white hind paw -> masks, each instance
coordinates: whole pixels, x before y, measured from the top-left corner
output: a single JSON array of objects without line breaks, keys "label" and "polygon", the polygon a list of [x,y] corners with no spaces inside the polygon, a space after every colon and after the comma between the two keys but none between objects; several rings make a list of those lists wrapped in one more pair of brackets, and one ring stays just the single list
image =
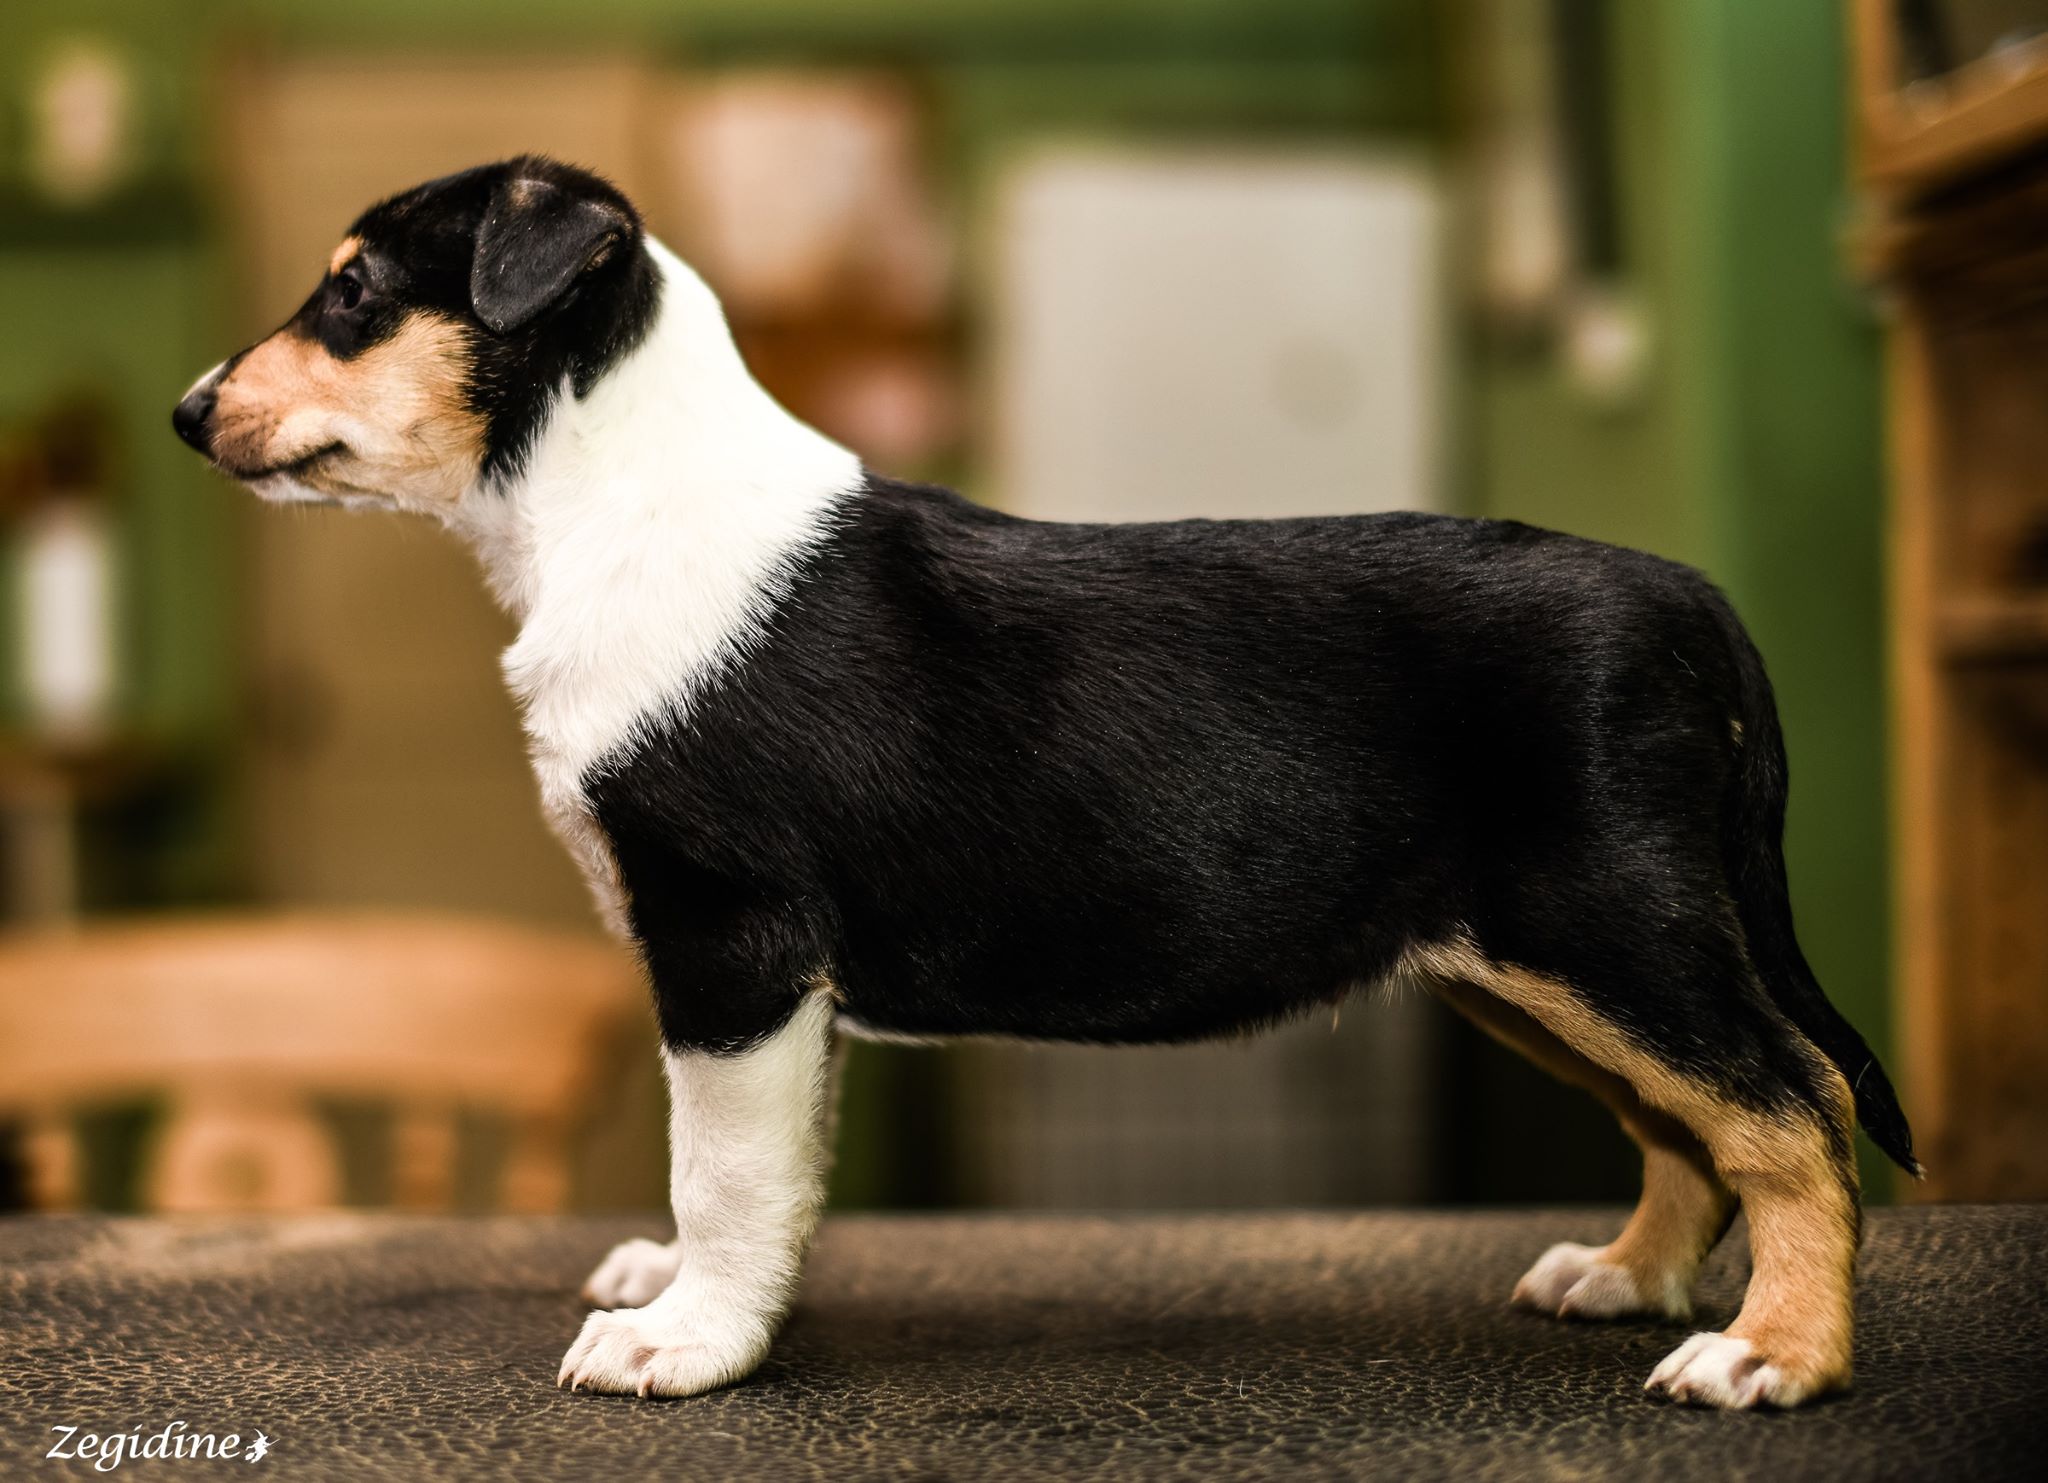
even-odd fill
[{"label": "white hind paw", "polygon": [[1569,1319],[1608,1319],[1649,1315],[1682,1318],[1689,1314],[1689,1302],[1684,1292],[1646,1293],[1635,1275],[1625,1267],[1604,1260],[1606,1249],[1562,1242],[1550,1248],[1518,1282],[1510,1299],[1515,1305]]},{"label": "white hind paw", "polygon": [[1761,1406],[1788,1408],[1800,1404],[1823,1388],[1766,1359],[1749,1341],[1726,1333],[1696,1333],[1656,1367],[1644,1387],[1680,1402],[1730,1409],[1745,1409]]}]

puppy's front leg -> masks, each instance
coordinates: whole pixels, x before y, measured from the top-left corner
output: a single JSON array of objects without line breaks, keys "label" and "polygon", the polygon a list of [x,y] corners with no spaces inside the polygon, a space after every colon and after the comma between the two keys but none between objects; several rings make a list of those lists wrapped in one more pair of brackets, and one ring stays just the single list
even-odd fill
[{"label": "puppy's front leg", "polygon": [[733,1054],[690,1051],[664,1053],[671,1098],[671,1196],[678,1228],[673,1279],[643,1308],[591,1314],[561,1365],[557,1384],[617,1393],[689,1396],[744,1377],[759,1364],[792,1300],[803,1256],[822,1205],[825,1167],[824,1133],[834,1009],[825,993],[813,992],[778,1031],[748,1050]]}]

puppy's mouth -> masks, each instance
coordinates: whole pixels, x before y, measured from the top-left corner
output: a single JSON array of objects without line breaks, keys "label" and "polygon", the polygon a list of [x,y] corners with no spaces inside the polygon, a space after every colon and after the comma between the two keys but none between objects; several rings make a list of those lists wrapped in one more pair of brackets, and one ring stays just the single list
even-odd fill
[{"label": "puppy's mouth", "polygon": [[251,469],[238,468],[223,464],[223,471],[243,482],[256,483],[275,478],[301,479],[331,458],[347,452],[347,447],[343,442],[336,440],[322,445],[292,459],[274,464]]}]

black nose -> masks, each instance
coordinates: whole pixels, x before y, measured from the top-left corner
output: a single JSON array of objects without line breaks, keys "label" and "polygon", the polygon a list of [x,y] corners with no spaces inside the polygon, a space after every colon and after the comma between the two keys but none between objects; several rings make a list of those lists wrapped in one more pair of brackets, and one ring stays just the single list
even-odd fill
[{"label": "black nose", "polygon": [[215,393],[211,384],[196,387],[182,399],[173,412],[172,423],[177,435],[189,445],[203,454],[210,454],[212,419],[215,403]]}]

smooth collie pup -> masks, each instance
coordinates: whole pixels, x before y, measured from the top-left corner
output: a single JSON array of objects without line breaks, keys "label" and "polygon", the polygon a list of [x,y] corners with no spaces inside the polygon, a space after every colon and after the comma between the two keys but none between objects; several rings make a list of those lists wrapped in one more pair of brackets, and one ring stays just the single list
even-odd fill
[{"label": "smooth collie pup", "polygon": [[562,1385],[683,1396],[741,1379],[760,1363],[791,1301],[822,1199],[834,1029],[920,1037],[999,1035],[1094,1043],[1182,1041],[1261,1028],[1401,975],[1422,981],[1489,1032],[1607,1103],[1644,1154],[1641,1205],[1608,1246],[1556,1245],[1519,1282],[1515,1303],[1568,1318],[1687,1317],[1693,1279],[1739,1205],[1748,1212],[1754,1277],[1727,1331],[1691,1335],[1648,1377],[1652,1392],[1719,1407],[1790,1406],[1848,1384],[1859,1209],[1853,1126],[1912,1171],[1910,1132],[1883,1069],[1823,994],[1796,944],[1781,852],[1787,764],[1764,666],[1726,602],[1697,572],[1646,555],[1509,523],[1422,515],[1114,525],[1034,523],[879,475],[783,410],[748,375],[713,295],[604,180],[549,160],[523,157],[430,182],[369,209],[338,244],[314,293],[280,330],[204,375],[174,412],[179,435],[263,498],[417,511],[465,537],[520,631],[502,666],[523,713],[544,810],[651,978],[670,1092],[675,1241],[625,1243],[589,1279],[593,1311],[559,1369]]}]

